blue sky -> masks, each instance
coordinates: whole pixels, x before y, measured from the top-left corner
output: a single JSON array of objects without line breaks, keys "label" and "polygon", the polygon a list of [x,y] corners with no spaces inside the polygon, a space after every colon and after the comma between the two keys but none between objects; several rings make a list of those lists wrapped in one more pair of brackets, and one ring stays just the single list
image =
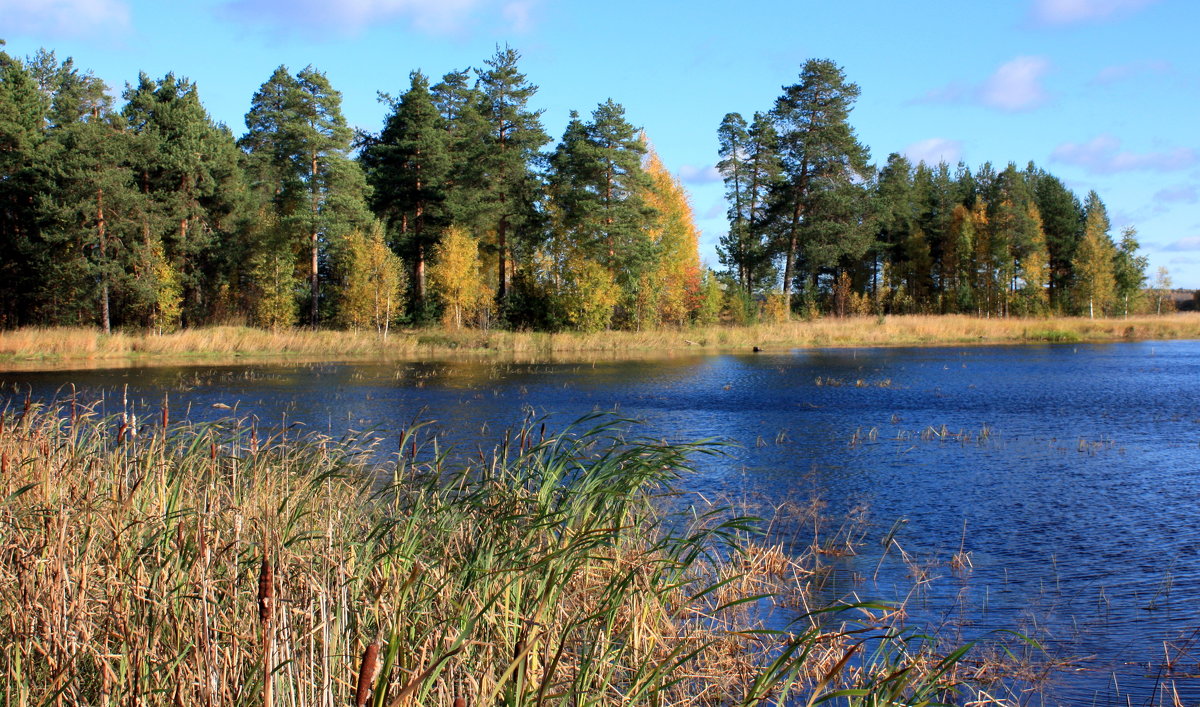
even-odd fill
[{"label": "blue sky", "polygon": [[725,229],[722,187],[715,172],[716,128],[725,112],[767,110],[808,58],[831,58],[862,88],[851,122],[878,164],[894,151],[915,159],[1026,164],[1030,159],[1062,178],[1081,196],[1096,188],[1108,205],[1117,237],[1120,227],[1134,225],[1153,269],[1168,266],[1176,286],[1200,288],[1200,56],[1193,37],[1200,24],[1200,4],[1192,0],[1010,0],[995,2],[862,0],[841,3],[800,0],[738,3],[701,0],[685,3],[621,0],[593,3],[528,0],[0,0],[0,33],[10,53],[23,57],[44,46],[76,60],[118,89],[144,71],[157,78],[170,71],[196,81],[209,112],[240,135],[252,94],[280,63],[296,71],[312,63],[344,94],[344,114],[356,127],[377,131],[386,112],[375,94],[402,91],[413,68],[432,76],[481,63],[501,43],[521,50],[523,70],[541,89],[532,103],[543,110],[547,131],[557,139],[572,108],[586,114],[609,97],[623,104],[632,123],[642,126],[665,162],[687,184],[703,234],[702,255],[716,266],[714,245]]}]

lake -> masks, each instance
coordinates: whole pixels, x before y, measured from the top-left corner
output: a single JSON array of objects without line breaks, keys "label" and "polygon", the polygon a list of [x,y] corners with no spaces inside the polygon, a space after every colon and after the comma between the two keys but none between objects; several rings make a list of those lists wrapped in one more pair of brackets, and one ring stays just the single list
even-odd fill
[{"label": "lake", "polygon": [[[429,421],[445,442],[471,451],[530,416],[551,415],[549,426],[561,426],[596,409],[642,420],[641,434],[675,441],[717,437],[733,444],[724,456],[700,458],[683,491],[751,507],[821,500],[830,519],[854,519],[862,540],[854,555],[831,556],[827,594],[905,600],[911,622],[964,641],[1012,628],[1039,639],[1055,659],[1070,661],[1031,702],[1075,704],[1154,704],[1175,690],[1183,704],[1200,704],[1200,512],[1200,342],[1151,342],[1096,345],[810,350],[738,355],[682,355],[627,362],[528,364],[469,361],[136,368],[0,374],[0,384],[9,400],[67,398],[73,383],[81,400],[99,400],[108,411],[119,411],[124,396],[153,412],[168,395],[173,415],[201,420],[233,415],[257,418],[263,426],[298,423],[334,435],[370,428],[387,439],[416,420]],[[811,542],[811,532],[784,521],[773,528],[780,540],[800,546]],[[880,540],[894,533],[895,542],[886,549]]]}]

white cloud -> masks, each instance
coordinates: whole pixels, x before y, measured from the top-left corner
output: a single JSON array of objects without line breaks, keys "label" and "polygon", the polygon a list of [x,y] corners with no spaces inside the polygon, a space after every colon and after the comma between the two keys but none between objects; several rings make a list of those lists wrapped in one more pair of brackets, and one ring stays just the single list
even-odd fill
[{"label": "white cloud", "polygon": [[1193,204],[1200,200],[1200,194],[1195,186],[1187,185],[1162,189],[1155,193],[1154,200],[1161,203],[1169,203],[1173,202],[1180,203]]},{"label": "white cloud", "polygon": [[725,217],[727,213],[727,205],[723,202],[717,202],[713,204],[703,213],[702,218],[707,219],[713,219]]},{"label": "white cloud", "polygon": [[537,0],[416,0],[250,0],[229,0],[220,6],[220,12],[235,18],[286,27],[297,27],[312,30],[331,30],[346,35],[354,35],[373,25],[395,22],[406,22],[419,31],[435,34],[445,34],[461,31],[484,17],[498,13],[509,27],[522,32],[530,25],[532,11]]},{"label": "white cloud", "polygon": [[533,10],[538,0],[513,0],[504,5],[502,12],[503,17],[510,25],[514,31],[522,33],[529,31],[533,24],[532,20]]},{"label": "white cloud", "polygon": [[1105,85],[1145,75],[1164,75],[1174,72],[1174,67],[1170,62],[1161,60],[1143,60],[1124,64],[1108,66],[1100,70],[1092,80],[1092,84]]},{"label": "white cloud", "polygon": [[8,35],[32,35],[38,38],[73,38],[122,35],[131,29],[131,11],[125,0],[0,0],[0,17],[4,18],[0,31]]},{"label": "white cloud", "polygon": [[705,184],[721,181],[722,177],[720,173],[715,166],[703,166],[683,165],[679,170],[679,174],[682,181],[694,184]]},{"label": "white cloud", "polygon": [[1200,251],[1200,236],[1193,236],[1180,239],[1162,248],[1160,250],[1173,252],[1192,251]]},{"label": "white cloud", "polygon": [[1047,58],[1036,56],[1019,56],[998,67],[994,73],[978,85],[957,81],[927,92],[915,102],[922,103],[975,103],[1008,112],[1031,110],[1042,105],[1050,98],[1042,83],[1043,77],[1052,68]]},{"label": "white cloud", "polygon": [[1010,112],[1028,110],[1039,106],[1047,100],[1048,96],[1041,82],[1044,75],[1050,68],[1050,62],[1043,57],[1029,56],[1020,56],[1004,64],[980,86],[977,96],[980,102],[991,107]]},{"label": "white cloud", "polygon": [[1031,9],[1032,18],[1041,25],[1065,25],[1105,20],[1133,13],[1158,2],[1158,0],[1034,0]]},{"label": "white cloud", "polygon": [[935,137],[913,143],[904,148],[903,153],[913,163],[924,162],[928,165],[935,165],[942,162],[953,165],[960,161],[962,157],[963,141]]},{"label": "white cloud", "polygon": [[1126,171],[1156,171],[1163,172],[1184,169],[1197,163],[1197,152],[1190,148],[1177,148],[1165,151],[1140,153],[1121,150],[1120,140],[1110,134],[1102,134],[1085,143],[1064,143],[1055,148],[1051,155],[1051,160],[1080,167],[1094,174],[1109,174]]}]

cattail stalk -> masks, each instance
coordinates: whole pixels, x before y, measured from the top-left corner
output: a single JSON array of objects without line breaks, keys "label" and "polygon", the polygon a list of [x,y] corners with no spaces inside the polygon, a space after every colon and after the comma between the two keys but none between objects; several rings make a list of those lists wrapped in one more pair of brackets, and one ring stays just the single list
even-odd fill
[{"label": "cattail stalk", "polygon": [[258,605],[260,620],[262,627],[262,652],[264,678],[263,689],[263,707],[272,707],[272,673],[271,669],[272,635],[271,627],[274,614],[274,582],[272,566],[268,558],[264,556],[260,569],[258,593]]}]

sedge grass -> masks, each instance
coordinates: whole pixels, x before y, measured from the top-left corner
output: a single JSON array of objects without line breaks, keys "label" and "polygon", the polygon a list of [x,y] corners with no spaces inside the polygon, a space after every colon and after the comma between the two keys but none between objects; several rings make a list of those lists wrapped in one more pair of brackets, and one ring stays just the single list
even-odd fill
[{"label": "sedge grass", "polygon": [[275,332],[244,327],[223,326],[188,329],[169,334],[118,332],[108,335],[90,328],[29,328],[0,332],[0,368],[39,368],[57,365],[97,365],[167,363],[196,359],[277,359],[281,357],[304,360],[357,359],[414,359],[469,356],[534,361],[605,357],[622,358],[675,352],[777,350],[799,347],[832,347],[989,344],[1190,339],[1200,339],[1200,313],[1179,313],[1170,315],[1109,319],[1065,318],[980,318],[961,315],[916,315],[879,318],[833,318],[739,327],[729,326],[641,331],[569,332],[553,333],[432,329],[393,330],[385,340],[371,332],[288,330]]},{"label": "sedge grass", "polygon": [[806,572],[799,562],[749,540],[750,521],[721,512],[666,512],[660,500],[704,447],[627,440],[628,428],[612,418],[593,418],[556,435],[531,426],[503,439],[493,454],[453,461],[446,451],[420,444],[419,427],[391,442],[404,452],[380,468],[378,439],[271,436],[238,419],[203,425],[159,419],[139,426],[130,416],[102,417],[75,402],[50,410],[32,403],[0,415],[0,699],[6,705],[375,705],[689,705],[834,700],[847,704],[926,704],[954,694],[956,652],[942,657],[884,624],[847,622],[847,611],[871,613],[877,606],[813,610],[784,629],[766,630],[753,610],[784,586],[802,594]]}]

